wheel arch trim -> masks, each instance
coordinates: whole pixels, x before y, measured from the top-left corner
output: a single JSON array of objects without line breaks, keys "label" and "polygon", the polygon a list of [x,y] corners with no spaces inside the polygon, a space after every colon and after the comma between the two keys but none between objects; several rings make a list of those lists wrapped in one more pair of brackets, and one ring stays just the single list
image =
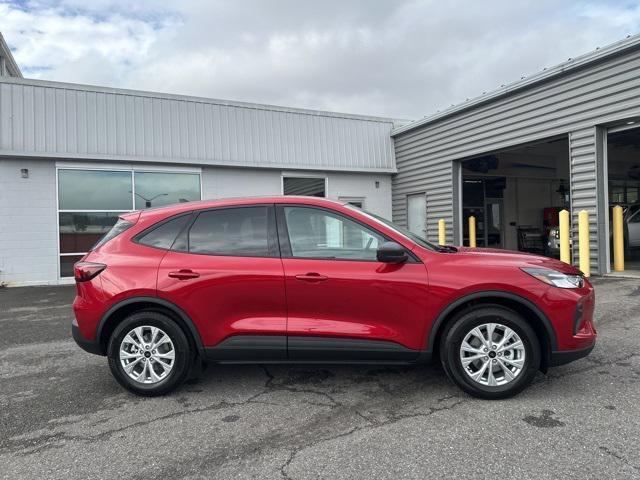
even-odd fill
[{"label": "wheel arch trim", "polygon": [[449,315],[455,310],[466,303],[476,300],[496,298],[509,300],[517,303],[533,312],[541,323],[548,337],[550,350],[554,352],[557,348],[557,338],[551,322],[545,313],[536,305],[531,301],[519,295],[513,293],[495,290],[485,290],[471,293],[458,298],[450,303],[443,309],[440,312],[433,323],[428,333],[428,337],[427,351],[433,351],[435,344],[435,340]]},{"label": "wheel arch trim", "polygon": [[137,303],[144,304],[154,304],[160,307],[166,308],[179,317],[179,318],[187,329],[195,344],[198,354],[203,358],[205,349],[201,337],[191,318],[179,307],[171,302],[157,297],[140,296],[123,299],[111,306],[102,316],[97,331],[97,338],[98,345],[102,346],[105,339],[102,338],[104,328],[111,317],[117,312],[123,308]]}]

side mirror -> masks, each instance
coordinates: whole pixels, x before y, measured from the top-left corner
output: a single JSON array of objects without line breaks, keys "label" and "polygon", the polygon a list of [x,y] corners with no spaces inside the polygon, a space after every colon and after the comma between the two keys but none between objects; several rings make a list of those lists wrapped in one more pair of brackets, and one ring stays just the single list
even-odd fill
[{"label": "side mirror", "polygon": [[408,255],[404,247],[397,243],[392,241],[390,241],[382,244],[377,250],[377,260],[381,262],[388,263],[402,263],[408,260]]}]

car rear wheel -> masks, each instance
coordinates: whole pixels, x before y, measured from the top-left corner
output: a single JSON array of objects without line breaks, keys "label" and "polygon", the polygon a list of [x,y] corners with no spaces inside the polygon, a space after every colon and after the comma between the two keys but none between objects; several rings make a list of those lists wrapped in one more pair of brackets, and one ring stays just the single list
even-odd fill
[{"label": "car rear wheel", "polygon": [[540,366],[540,345],[535,333],[523,317],[510,309],[498,306],[478,306],[464,312],[454,320],[442,337],[440,348],[441,361],[445,371],[451,380],[468,393],[479,398],[492,399],[506,398],[518,393],[531,383]]},{"label": "car rear wheel", "polygon": [[110,339],[108,347],[108,358],[111,371],[118,382],[127,389],[139,395],[152,396],[165,394],[175,389],[187,379],[192,362],[192,354],[189,343],[182,329],[170,318],[159,312],[145,311],[132,314],[123,320],[115,329]]}]

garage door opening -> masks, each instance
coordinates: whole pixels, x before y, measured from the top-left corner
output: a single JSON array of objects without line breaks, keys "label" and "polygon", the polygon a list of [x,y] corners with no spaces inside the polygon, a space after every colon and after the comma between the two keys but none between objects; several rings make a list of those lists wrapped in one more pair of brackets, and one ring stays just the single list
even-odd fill
[{"label": "garage door opening", "polygon": [[477,246],[521,251],[559,257],[558,213],[561,209],[569,207],[569,154],[568,139],[563,137],[515,147],[462,161],[462,193],[463,239],[464,245],[469,245],[468,218],[473,215],[476,219]]},{"label": "garage door opening", "polygon": [[[617,205],[623,206],[623,227],[625,258],[625,270],[640,270],[640,153],[640,127],[608,134],[607,143],[607,159],[610,224],[612,223],[612,208]],[[612,245],[612,229],[610,225],[610,245]],[[613,252],[611,252],[611,260],[613,263]]]}]

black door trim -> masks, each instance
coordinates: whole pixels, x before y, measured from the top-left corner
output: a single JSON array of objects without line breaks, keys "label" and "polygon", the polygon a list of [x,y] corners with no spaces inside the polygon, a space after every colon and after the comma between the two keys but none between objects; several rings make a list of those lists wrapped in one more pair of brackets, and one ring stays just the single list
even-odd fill
[{"label": "black door trim", "polygon": [[306,360],[319,361],[324,360],[341,362],[363,361],[372,360],[378,362],[386,360],[408,362],[417,360],[421,351],[409,349],[395,342],[379,340],[355,339],[328,337],[296,336],[288,336],[288,358],[293,361],[300,360]]},{"label": "black door trim", "polygon": [[204,348],[207,360],[219,363],[334,363],[338,364],[396,363],[406,364],[427,361],[429,356],[423,351],[409,349],[395,342],[379,340],[308,336],[257,335],[256,335],[234,335],[224,340],[215,346]]},{"label": "black door trim", "polygon": [[280,361],[287,361],[287,337],[284,335],[235,335],[227,338],[213,347],[205,347],[205,355],[207,359],[216,362],[225,362],[244,363]]}]

